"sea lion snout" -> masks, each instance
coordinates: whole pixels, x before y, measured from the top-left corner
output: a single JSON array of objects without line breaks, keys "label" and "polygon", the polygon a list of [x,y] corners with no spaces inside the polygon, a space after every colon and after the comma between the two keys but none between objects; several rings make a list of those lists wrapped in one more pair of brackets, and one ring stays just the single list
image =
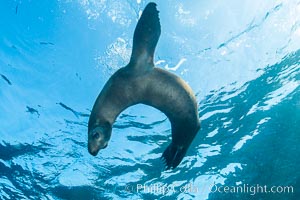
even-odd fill
[{"label": "sea lion snout", "polygon": [[88,148],[88,150],[91,155],[96,156],[98,154],[99,150],[93,150],[90,148]]},{"label": "sea lion snout", "polygon": [[108,146],[108,142],[107,142],[102,145],[98,145],[90,144],[89,142],[88,149],[89,153],[94,156],[96,156],[100,150],[100,149],[104,149]]}]

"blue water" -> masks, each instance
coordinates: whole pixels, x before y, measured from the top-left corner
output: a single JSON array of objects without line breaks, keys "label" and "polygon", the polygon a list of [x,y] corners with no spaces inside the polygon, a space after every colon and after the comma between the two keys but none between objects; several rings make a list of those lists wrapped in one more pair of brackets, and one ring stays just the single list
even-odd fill
[{"label": "blue water", "polygon": [[[155,109],[141,105],[130,108],[123,112],[115,123],[111,140],[107,148],[99,153],[97,157],[92,157],[87,150],[87,121],[95,99],[110,75],[128,62],[131,51],[133,32],[140,13],[149,1],[83,0],[46,0],[42,1],[20,0],[1,0],[0,5],[0,199],[188,199],[300,199],[300,148],[300,0],[281,0],[185,1],[173,0],[157,1],[162,27],[162,34],[156,50],[156,66],[172,71],[188,82],[196,94],[202,127],[182,162],[175,170],[162,171],[161,154],[171,141],[170,124],[166,117]],[[214,191],[218,188],[238,186],[292,187],[294,191],[260,192],[234,192]]]}]

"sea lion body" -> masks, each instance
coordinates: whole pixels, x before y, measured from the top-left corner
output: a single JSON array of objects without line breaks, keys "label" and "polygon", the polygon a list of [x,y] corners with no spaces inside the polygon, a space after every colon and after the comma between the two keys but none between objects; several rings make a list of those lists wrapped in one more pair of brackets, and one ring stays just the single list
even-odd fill
[{"label": "sea lion body", "polygon": [[112,75],[103,88],[98,97],[93,107],[89,122],[89,145],[88,143],[89,151],[92,155],[96,155],[100,149],[105,148],[111,135],[112,126],[119,114],[128,107],[141,103],[157,108],[167,116],[171,123],[172,129],[172,142],[163,154],[162,158],[166,161],[167,168],[174,168],[180,163],[193,139],[197,133],[200,127],[197,105],[195,97],[190,87],[179,77],[165,70],[155,67],[153,63],[153,56],[156,44],[160,34],[160,28],[158,14],[155,4],[149,3],[145,9],[141,18],[138,23],[134,36],[133,51],[129,64],[122,68]]}]

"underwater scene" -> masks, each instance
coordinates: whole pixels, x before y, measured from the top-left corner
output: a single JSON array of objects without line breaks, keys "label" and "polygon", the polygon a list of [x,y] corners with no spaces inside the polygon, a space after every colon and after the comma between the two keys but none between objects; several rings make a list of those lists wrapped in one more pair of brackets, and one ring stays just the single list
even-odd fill
[{"label": "underwater scene", "polygon": [[[154,1],[159,14],[161,33],[154,55],[155,66],[178,76],[190,86],[196,96],[197,108],[201,126],[180,164],[175,168],[166,170],[161,156],[172,141],[172,126],[167,116],[157,109],[143,104],[134,105],[120,113],[112,127],[111,137],[106,148],[100,150],[97,156],[92,156],[88,149],[88,123],[95,100],[110,77],[129,62],[133,45],[133,34],[138,21],[146,5],[152,1],[144,0],[0,0],[0,199],[40,199],[45,200],[86,199],[105,200],[116,199],[209,200],[222,199],[300,200],[300,15],[300,0],[271,0],[267,1],[253,0],[217,0],[213,1],[197,0],[184,1],[176,0]],[[136,87],[144,85],[142,79]],[[162,92],[167,88],[158,86]]]}]

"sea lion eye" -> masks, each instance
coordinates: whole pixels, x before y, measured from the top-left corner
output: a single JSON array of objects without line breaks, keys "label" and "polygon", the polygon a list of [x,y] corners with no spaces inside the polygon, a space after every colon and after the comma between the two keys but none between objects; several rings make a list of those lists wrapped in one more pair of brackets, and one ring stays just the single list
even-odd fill
[{"label": "sea lion eye", "polygon": [[93,135],[94,140],[95,139],[99,139],[100,135],[98,132],[95,132]]}]

